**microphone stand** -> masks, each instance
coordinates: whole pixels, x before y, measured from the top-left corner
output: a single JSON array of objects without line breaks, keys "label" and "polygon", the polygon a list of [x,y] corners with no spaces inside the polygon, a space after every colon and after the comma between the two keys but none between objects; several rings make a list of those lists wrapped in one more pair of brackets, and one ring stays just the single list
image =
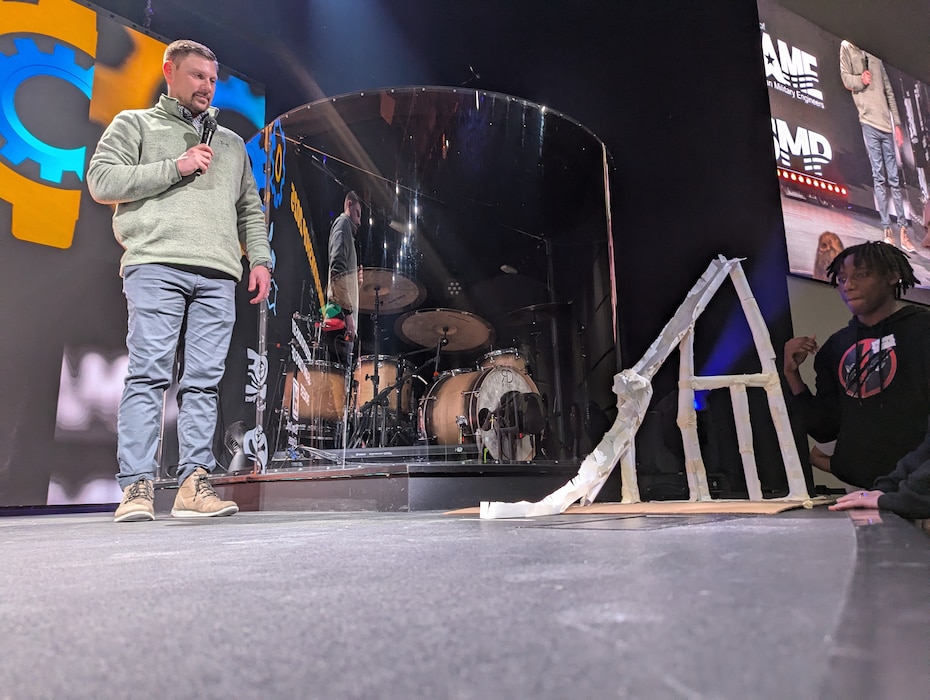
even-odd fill
[{"label": "microphone stand", "polygon": [[434,360],[434,377],[437,377],[439,373],[439,364],[441,349],[449,343],[447,336],[448,331],[448,327],[444,327],[442,336],[437,343],[436,354]]},{"label": "microphone stand", "polygon": [[364,404],[358,408],[360,413],[364,412],[375,405],[383,405],[385,399],[390,393],[401,386],[407,381],[431,364],[435,364],[438,360],[438,353],[436,358],[429,358],[420,366],[406,372],[397,379],[394,384],[385,388]]}]

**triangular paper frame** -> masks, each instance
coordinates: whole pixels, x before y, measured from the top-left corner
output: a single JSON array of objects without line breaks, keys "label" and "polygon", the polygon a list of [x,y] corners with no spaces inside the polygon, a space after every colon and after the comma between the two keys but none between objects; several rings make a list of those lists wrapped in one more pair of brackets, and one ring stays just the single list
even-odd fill
[{"label": "triangular paper frame", "polygon": [[[619,462],[622,482],[621,503],[640,502],[635,465],[634,438],[649,405],[652,394],[651,379],[676,348],[680,349],[678,424],[682,434],[685,456],[685,468],[692,502],[711,500],[698,439],[694,391],[728,387],[731,394],[738,441],[750,501],[763,500],[754,451],[746,388],[752,386],[764,388],[766,393],[786,472],[789,491],[786,501],[805,501],[809,498],[803,473],[793,438],[770,337],[739,260],[720,257],[712,261],[663,330],[636,365],[615,375],[613,389],[617,397],[617,418],[596,447],[583,461],[576,476],[564,486],[538,502],[481,502],[480,516],[485,519],[542,516],[562,513],[579,500],[583,506],[593,502],[609,475]],[[694,373],[693,336],[695,323],[727,276],[732,280],[750,328],[763,371],[756,374],[697,377]]]}]

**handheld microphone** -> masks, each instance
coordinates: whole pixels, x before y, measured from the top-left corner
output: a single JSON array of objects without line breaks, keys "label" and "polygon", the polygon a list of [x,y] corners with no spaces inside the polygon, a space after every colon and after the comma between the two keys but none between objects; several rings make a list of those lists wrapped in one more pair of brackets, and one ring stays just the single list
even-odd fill
[{"label": "handheld microphone", "polygon": [[[214,134],[217,128],[217,120],[211,114],[205,114],[202,124],[202,130],[200,143],[209,146],[212,140]],[[195,172],[195,176],[200,176],[203,172],[199,167]]]},{"label": "handheld microphone", "polygon": [[864,71],[868,71],[869,69],[869,61],[868,54],[864,53],[863,51]]},{"label": "handheld microphone", "polygon": [[212,115],[208,114],[204,117],[202,124],[201,144],[210,145],[213,136],[218,126],[217,121]]}]

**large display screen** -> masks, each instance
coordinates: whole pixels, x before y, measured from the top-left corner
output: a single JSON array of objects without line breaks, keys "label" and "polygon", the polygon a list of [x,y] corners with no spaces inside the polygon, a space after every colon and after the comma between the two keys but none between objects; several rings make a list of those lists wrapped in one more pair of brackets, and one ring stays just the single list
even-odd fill
[{"label": "large display screen", "polygon": [[[930,248],[923,245],[928,235],[928,182],[930,163],[930,87],[870,53],[870,48],[830,33],[770,0],[759,0],[762,51],[771,110],[771,125],[791,273],[826,281],[825,266],[844,247],[887,238],[907,252],[920,284],[906,296],[908,300],[930,303]],[[902,240],[901,230],[904,223],[906,240]]]},{"label": "large display screen", "polygon": [[[0,506],[118,502],[120,493],[115,480],[116,412],[126,370],[126,309],[118,273],[121,250],[111,234],[111,209],[91,200],[84,181],[85,167],[103,130],[120,110],[151,107],[164,89],[161,67],[166,42],[87,4],[70,0],[0,1],[0,249],[5,271],[0,281],[4,302],[0,308],[3,366],[0,381]],[[249,139],[265,122],[264,88],[222,67],[213,104],[220,108],[220,122]],[[173,422],[176,411],[166,411],[166,422]],[[240,381],[237,403],[245,403]],[[162,452],[170,463],[170,444]],[[223,417],[235,418],[232,408]]]}]

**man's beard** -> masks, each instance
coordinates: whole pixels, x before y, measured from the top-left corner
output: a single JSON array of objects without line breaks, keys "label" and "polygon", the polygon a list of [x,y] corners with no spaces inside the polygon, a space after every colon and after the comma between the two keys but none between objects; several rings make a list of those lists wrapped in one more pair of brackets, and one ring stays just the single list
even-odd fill
[{"label": "man's beard", "polygon": [[210,98],[205,96],[207,100],[207,106],[202,109],[195,104],[195,99],[199,95],[195,94],[186,102],[181,102],[182,105],[195,117],[206,111],[210,104]]}]

